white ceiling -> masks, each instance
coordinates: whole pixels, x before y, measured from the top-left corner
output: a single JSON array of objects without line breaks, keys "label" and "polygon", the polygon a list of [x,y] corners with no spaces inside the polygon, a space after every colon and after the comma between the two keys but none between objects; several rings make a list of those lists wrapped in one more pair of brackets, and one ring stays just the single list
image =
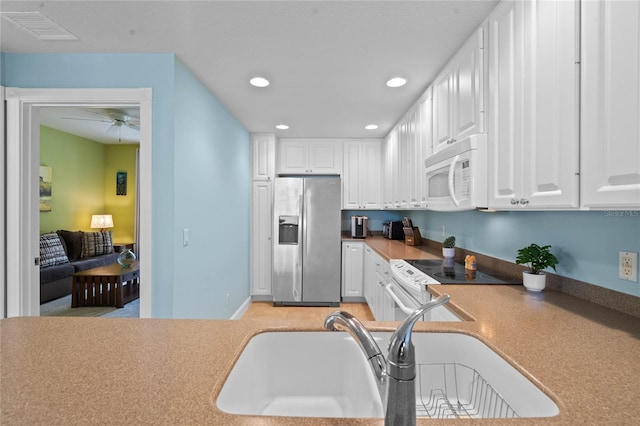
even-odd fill
[{"label": "white ceiling", "polygon": [[[189,68],[250,132],[276,133],[280,137],[380,138],[385,136],[398,119],[423,92],[454,53],[496,5],[496,0],[454,1],[214,1],[150,1],[58,1],[4,1],[0,2],[0,11],[39,11],[79,38],[72,41],[42,41],[5,19],[0,19],[0,50],[7,53],[18,52],[169,52],[174,53]],[[263,90],[250,86],[247,81],[256,74],[268,78],[272,84]],[[402,76],[408,79],[407,85],[398,89],[386,88],[385,81],[394,76]],[[380,125],[376,131],[365,130],[364,126],[372,123]],[[280,123],[288,124],[291,129],[284,131],[274,129]]]}]

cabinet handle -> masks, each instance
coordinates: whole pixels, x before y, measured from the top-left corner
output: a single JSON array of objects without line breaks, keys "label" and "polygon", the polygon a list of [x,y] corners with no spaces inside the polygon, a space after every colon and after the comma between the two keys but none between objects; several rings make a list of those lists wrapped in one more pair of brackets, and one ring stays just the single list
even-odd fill
[{"label": "cabinet handle", "polygon": [[522,205],[527,205],[529,202],[529,200],[524,198],[521,198],[519,202]]},{"label": "cabinet handle", "polygon": [[446,144],[450,145],[448,144],[452,144],[456,142],[456,139],[455,138],[451,138],[447,140],[446,143]]},{"label": "cabinet handle", "polygon": [[511,205],[516,205],[520,203],[520,201],[515,199],[516,198],[512,198],[510,201]]}]

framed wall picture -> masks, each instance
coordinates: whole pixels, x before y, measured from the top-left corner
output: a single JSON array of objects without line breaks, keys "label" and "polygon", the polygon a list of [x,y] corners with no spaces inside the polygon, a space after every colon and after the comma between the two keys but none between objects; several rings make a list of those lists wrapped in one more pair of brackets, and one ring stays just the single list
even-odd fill
[{"label": "framed wall picture", "polygon": [[52,178],[52,168],[48,166],[39,166],[39,192],[40,196],[39,203],[40,206],[39,211],[42,212],[51,212]]},{"label": "framed wall picture", "polygon": [[126,196],[127,194],[127,172],[125,171],[117,171],[116,176],[116,195],[121,196],[119,195]]}]

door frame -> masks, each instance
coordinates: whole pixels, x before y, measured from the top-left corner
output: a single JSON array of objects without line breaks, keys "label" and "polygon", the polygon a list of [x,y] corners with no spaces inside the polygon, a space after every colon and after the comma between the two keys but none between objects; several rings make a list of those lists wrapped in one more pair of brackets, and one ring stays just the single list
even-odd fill
[{"label": "door frame", "polygon": [[140,318],[150,318],[152,303],[152,188],[151,184],[152,168],[152,88],[130,89],[26,89],[9,87],[5,89],[6,105],[6,240],[7,244],[6,263],[6,316],[38,316],[40,311],[39,268],[34,260],[39,256],[39,216],[37,222],[35,214],[39,214],[37,190],[39,155],[39,107],[72,106],[115,107],[140,106],[140,168],[139,172],[140,217],[146,219],[140,223]]}]

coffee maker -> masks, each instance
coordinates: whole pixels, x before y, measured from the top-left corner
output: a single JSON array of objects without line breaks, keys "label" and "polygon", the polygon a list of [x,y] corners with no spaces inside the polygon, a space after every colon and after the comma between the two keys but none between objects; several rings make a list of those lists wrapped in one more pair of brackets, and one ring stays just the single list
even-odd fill
[{"label": "coffee maker", "polygon": [[368,229],[368,216],[351,216],[351,238],[366,238]]}]

